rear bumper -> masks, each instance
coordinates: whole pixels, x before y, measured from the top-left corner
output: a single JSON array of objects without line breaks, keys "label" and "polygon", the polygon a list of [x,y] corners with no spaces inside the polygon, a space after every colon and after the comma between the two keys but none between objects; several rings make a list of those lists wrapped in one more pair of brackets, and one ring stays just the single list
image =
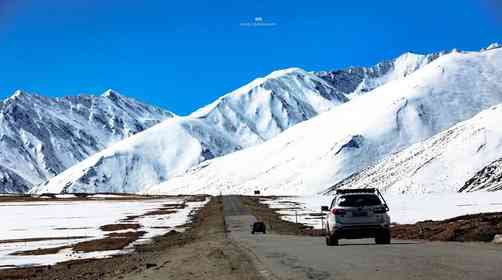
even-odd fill
[{"label": "rear bumper", "polygon": [[344,226],[336,226],[334,231],[334,235],[338,238],[352,239],[365,238],[370,238],[375,237],[380,234],[390,231],[389,225],[346,225]]}]

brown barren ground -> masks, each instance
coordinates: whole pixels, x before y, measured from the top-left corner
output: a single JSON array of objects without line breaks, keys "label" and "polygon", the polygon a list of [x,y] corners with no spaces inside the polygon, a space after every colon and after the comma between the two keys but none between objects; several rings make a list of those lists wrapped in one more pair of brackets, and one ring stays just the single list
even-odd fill
[{"label": "brown barren ground", "polygon": [[496,234],[502,234],[502,213],[481,213],[483,214],[465,215],[441,221],[425,221],[414,224],[400,225],[396,225],[392,227],[392,232],[393,238],[400,239],[424,239],[434,241],[482,241],[491,242]]},{"label": "brown barren ground", "polygon": [[36,249],[37,250],[19,251],[12,254],[15,255],[39,255],[56,254],[61,250],[71,248],[73,251],[86,253],[91,252],[114,250],[119,250],[123,249],[127,246],[133,242],[137,240],[147,232],[141,231],[129,231],[127,232],[114,232],[107,234],[105,238],[84,241],[71,245],[61,246],[57,247]]},{"label": "brown barren ground", "polygon": [[99,228],[103,231],[115,231],[131,229],[135,230],[141,227],[139,224],[107,224],[109,225],[104,225]]}]

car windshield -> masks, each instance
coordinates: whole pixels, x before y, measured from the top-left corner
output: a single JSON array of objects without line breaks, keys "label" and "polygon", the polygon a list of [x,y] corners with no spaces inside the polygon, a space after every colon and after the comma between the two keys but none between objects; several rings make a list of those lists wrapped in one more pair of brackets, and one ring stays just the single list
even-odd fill
[{"label": "car windshield", "polygon": [[380,205],[381,203],[380,199],[375,195],[368,194],[365,194],[361,195],[351,195],[341,196],[338,200],[338,206],[349,207],[371,206]]}]

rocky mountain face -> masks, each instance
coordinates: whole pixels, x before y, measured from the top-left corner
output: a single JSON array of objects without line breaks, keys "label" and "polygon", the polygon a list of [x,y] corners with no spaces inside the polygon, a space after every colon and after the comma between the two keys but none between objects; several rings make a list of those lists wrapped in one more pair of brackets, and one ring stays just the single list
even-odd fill
[{"label": "rocky mountain face", "polygon": [[474,176],[467,180],[463,186],[459,190],[460,192],[464,192],[481,191],[479,190],[488,191],[497,191],[502,190],[502,157],[501,159],[496,160],[486,166],[477,172]]},{"label": "rocky mountain face", "polygon": [[351,67],[346,69],[331,71],[326,71],[316,72],[315,74],[327,81],[332,85],[340,92],[348,96],[349,98],[361,95],[387,83],[391,81],[397,80],[405,77],[438,58],[443,55],[449,52],[441,52],[432,54],[425,55],[410,53],[406,53],[395,59],[382,62],[370,67]]},{"label": "rocky mountain face", "polygon": [[146,129],[166,119],[173,117],[172,113],[136,101],[110,90],[99,96],[83,95],[60,98],[52,98],[18,91],[13,95],[0,103],[0,192],[25,192],[33,186],[39,184],[81,161],[112,143],[121,140]]}]

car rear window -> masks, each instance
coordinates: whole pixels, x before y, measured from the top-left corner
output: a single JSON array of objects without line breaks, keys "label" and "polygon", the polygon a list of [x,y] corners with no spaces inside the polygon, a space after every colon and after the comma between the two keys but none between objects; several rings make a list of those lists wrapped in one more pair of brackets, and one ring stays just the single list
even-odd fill
[{"label": "car rear window", "polygon": [[338,206],[347,207],[373,206],[380,205],[381,203],[380,199],[375,195],[367,194],[368,195],[364,194],[365,195],[350,195],[342,196],[338,198]]}]

